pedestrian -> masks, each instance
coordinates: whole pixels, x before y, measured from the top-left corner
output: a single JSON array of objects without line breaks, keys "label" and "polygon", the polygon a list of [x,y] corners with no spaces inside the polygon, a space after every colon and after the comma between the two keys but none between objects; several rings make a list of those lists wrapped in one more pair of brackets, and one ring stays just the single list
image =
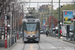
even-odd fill
[{"label": "pedestrian", "polygon": [[58,35],[58,30],[57,28],[55,32],[57,38]]},{"label": "pedestrian", "polygon": [[47,29],[46,34],[47,37],[49,33],[49,32]]}]

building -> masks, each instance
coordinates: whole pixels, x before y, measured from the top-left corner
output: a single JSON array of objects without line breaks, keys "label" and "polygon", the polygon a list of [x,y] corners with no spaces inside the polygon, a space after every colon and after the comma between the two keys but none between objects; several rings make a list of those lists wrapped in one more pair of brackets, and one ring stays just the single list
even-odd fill
[{"label": "building", "polygon": [[39,11],[41,12],[45,10],[47,10],[47,7],[50,11],[51,9],[51,5],[49,3],[48,5],[44,5],[40,6]]},{"label": "building", "polygon": [[46,21],[46,18],[49,17],[49,16],[51,12],[51,5],[49,4],[45,5],[40,6],[38,10],[39,10],[39,15],[40,13],[39,17],[41,22],[40,23],[41,27],[43,25],[43,21]]}]

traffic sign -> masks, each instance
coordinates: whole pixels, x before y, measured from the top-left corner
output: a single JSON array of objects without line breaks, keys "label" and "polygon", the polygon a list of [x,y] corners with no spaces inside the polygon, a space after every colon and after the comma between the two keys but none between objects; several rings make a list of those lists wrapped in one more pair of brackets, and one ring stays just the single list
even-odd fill
[{"label": "traffic sign", "polygon": [[45,29],[45,26],[43,26],[43,29]]}]

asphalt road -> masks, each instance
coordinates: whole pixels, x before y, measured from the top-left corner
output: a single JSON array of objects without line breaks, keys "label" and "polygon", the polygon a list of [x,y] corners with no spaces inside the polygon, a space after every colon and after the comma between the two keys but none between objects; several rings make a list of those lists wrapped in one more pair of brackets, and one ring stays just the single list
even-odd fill
[{"label": "asphalt road", "polygon": [[63,41],[62,39],[58,39],[53,37],[46,37],[45,35],[41,34],[40,41],[39,43],[34,42],[34,43],[31,42],[27,43],[23,43],[22,38],[15,44],[9,49],[12,50],[75,50],[74,46],[75,48],[75,44],[74,44],[67,42]]}]

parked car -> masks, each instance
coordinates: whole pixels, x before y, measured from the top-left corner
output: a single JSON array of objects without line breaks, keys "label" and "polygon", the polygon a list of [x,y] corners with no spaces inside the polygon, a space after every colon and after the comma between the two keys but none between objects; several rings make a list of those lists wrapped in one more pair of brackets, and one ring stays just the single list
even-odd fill
[{"label": "parked car", "polygon": [[43,34],[44,31],[42,30],[40,30],[40,34]]}]

